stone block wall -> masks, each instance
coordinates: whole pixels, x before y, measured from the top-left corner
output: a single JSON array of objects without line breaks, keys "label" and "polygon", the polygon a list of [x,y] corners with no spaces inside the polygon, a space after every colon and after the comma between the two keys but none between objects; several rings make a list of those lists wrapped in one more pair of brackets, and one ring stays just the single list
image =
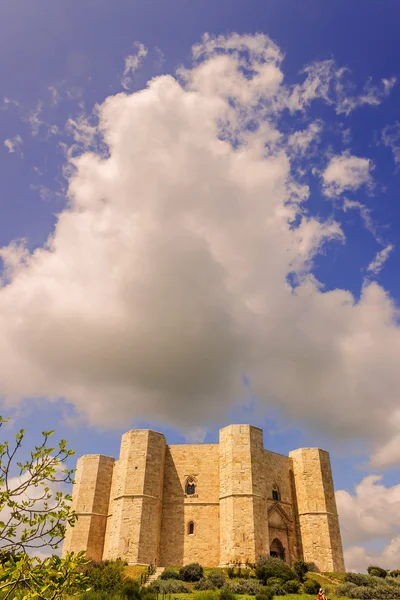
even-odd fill
[{"label": "stone block wall", "polygon": [[115,473],[115,480],[113,486],[113,496],[110,500],[109,512],[112,514],[108,529],[108,539],[103,559],[113,559],[120,558],[132,564],[149,564],[158,562],[159,552],[165,455],[166,443],[163,435],[149,430],[132,430],[122,436],[120,456]]},{"label": "stone block wall", "polygon": [[86,549],[88,555],[95,560],[102,560],[108,510],[109,498],[115,459],[101,455],[85,455],[78,460],[73,491],[72,509],[78,514],[78,521],[73,528],[68,527],[63,546],[63,557],[68,552],[78,552]]},{"label": "stone block wall", "polygon": [[263,446],[262,429],[248,425],[232,425],[220,430],[220,565],[227,565],[237,561],[243,564],[247,562],[254,563],[258,556],[268,551],[268,533],[266,515],[266,502],[263,493],[263,471],[262,466],[264,451]]},{"label": "stone block wall", "polygon": [[[161,533],[160,564],[164,566],[187,564],[194,561],[209,566],[219,566],[219,444],[184,445],[169,445],[166,452]],[[185,494],[185,484],[188,477],[193,477],[196,483],[196,490],[193,496]],[[194,528],[193,534],[189,533],[189,522],[193,522]]]},{"label": "stone block wall", "polygon": [[302,552],[305,561],[315,563],[321,571],[344,571],[344,563],[342,545],[329,456],[328,452],[315,448],[307,448],[294,451],[289,454],[293,462],[294,479]]}]

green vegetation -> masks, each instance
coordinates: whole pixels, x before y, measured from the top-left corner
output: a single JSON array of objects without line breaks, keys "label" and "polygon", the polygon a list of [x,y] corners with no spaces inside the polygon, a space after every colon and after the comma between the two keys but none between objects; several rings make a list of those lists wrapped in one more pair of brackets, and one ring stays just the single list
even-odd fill
[{"label": "green vegetation", "polygon": [[[181,568],[177,567],[168,567],[159,579],[147,587],[141,587],[123,577],[113,591],[95,590],[81,594],[80,600],[272,600],[280,597],[284,600],[316,600],[319,589],[323,587],[329,600],[357,599],[362,600],[400,600],[400,579],[395,571],[389,574],[382,569],[379,576],[373,574],[337,573],[320,573],[308,571],[309,565],[298,560],[291,568],[278,558],[261,557],[254,569],[250,567],[245,568],[233,567],[233,574],[229,569],[215,568],[203,568],[197,563]],[[111,576],[111,570],[115,575],[120,568],[123,575],[130,567],[123,567],[123,562],[118,564],[110,563],[103,568],[105,574],[109,568],[110,572],[105,579],[105,587]],[[98,564],[91,563],[85,570],[100,568]],[[88,574],[88,579],[92,582],[94,576]],[[372,565],[369,573],[374,573]],[[186,582],[179,578],[186,577]]]},{"label": "green vegetation", "polygon": [[[0,596],[2,600],[23,598],[23,600],[58,600],[61,596],[87,588],[85,576],[80,568],[87,562],[83,553],[69,555],[64,559],[54,555],[41,560],[31,555],[42,548],[53,551],[57,550],[65,535],[66,524],[74,525],[77,516],[70,509],[71,496],[58,490],[62,485],[72,483],[74,471],[66,469],[65,462],[75,453],[67,447],[65,439],[60,441],[57,448],[49,446],[49,441],[54,431],[43,432],[43,439],[40,445],[36,446],[25,461],[18,460],[25,436],[25,431],[20,429],[12,443],[5,441],[0,441],[0,511],[2,519],[0,523],[0,543],[2,550],[0,584]],[[0,429],[8,420],[0,417]]]}]

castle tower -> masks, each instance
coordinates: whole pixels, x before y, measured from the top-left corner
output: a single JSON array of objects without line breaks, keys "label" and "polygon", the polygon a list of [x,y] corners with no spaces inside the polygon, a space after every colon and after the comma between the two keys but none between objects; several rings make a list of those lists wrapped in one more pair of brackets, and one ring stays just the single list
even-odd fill
[{"label": "castle tower", "polygon": [[267,518],[267,507],[262,480],[263,476],[263,437],[261,429],[248,425],[231,425],[220,430],[220,566],[229,565],[236,561],[243,563],[250,562],[255,562],[260,555],[269,553],[269,548]]},{"label": "castle tower", "polygon": [[115,479],[113,483],[113,496],[110,500],[110,521],[107,533],[108,538],[103,559],[114,559],[121,558],[131,564],[158,564],[162,508],[162,499],[166,443],[164,435],[148,430],[131,430],[122,436],[120,456],[115,472]]},{"label": "castle tower", "polygon": [[68,552],[78,552],[86,549],[88,557],[98,561],[102,558],[111,484],[115,459],[102,455],[85,455],[78,460],[72,497],[72,510],[77,513],[78,519],[74,527],[67,527],[63,548],[63,557]]},{"label": "castle tower", "polygon": [[293,462],[294,481],[298,510],[299,524],[303,557],[306,562],[314,562],[321,571],[339,572],[345,570],[342,545],[330,461],[328,452],[315,448],[303,448],[288,453]]}]

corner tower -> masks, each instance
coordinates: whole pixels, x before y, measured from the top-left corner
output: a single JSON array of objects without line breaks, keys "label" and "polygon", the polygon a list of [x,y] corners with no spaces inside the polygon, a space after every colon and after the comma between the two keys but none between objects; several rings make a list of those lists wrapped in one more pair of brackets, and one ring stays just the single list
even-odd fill
[{"label": "corner tower", "polygon": [[115,459],[102,455],[84,455],[77,462],[72,498],[72,510],[77,513],[78,519],[74,527],[67,527],[62,553],[63,557],[69,552],[78,552],[86,549],[88,557],[97,560],[102,560],[111,484]]},{"label": "corner tower", "polygon": [[267,503],[264,495],[265,483],[263,486],[263,461],[264,453],[262,429],[248,425],[231,425],[220,430],[220,566],[228,565],[237,561],[241,563],[255,562],[260,555],[269,553],[269,548],[267,518]]},{"label": "corner tower", "polygon": [[162,502],[166,441],[162,434],[149,430],[131,430],[122,436],[120,455],[116,469],[113,485],[113,496],[110,500],[110,522],[107,534],[109,537],[103,559],[114,559],[121,558],[132,564],[157,564],[159,555],[162,507]]},{"label": "corner tower", "polygon": [[345,571],[344,564],[343,551],[329,455],[326,451],[315,448],[304,448],[290,452],[289,455],[293,462],[293,468],[295,491],[297,502],[300,534],[304,561],[309,562],[314,562],[321,571]]}]

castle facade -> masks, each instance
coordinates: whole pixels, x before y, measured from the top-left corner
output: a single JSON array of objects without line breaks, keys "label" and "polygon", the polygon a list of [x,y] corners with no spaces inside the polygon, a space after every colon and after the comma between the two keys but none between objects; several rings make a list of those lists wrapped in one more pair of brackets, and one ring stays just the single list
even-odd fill
[{"label": "castle facade", "polygon": [[79,516],[75,526],[67,529],[63,552],[86,550],[88,556],[96,560],[121,558],[131,564],[155,564],[161,566],[178,566],[194,562],[207,566],[225,566],[236,563],[254,563],[260,555],[280,556],[291,565],[298,558],[314,563],[320,571],[344,571],[343,552],[329,454],[319,448],[304,448],[295,450],[284,456],[264,449],[262,429],[248,425],[231,425],[220,430],[219,444],[194,444],[168,445],[163,434],[148,430],[133,430],[123,434],[119,460],[101,455],[85,455],[78,460],[74,486],[72,507]]}]

